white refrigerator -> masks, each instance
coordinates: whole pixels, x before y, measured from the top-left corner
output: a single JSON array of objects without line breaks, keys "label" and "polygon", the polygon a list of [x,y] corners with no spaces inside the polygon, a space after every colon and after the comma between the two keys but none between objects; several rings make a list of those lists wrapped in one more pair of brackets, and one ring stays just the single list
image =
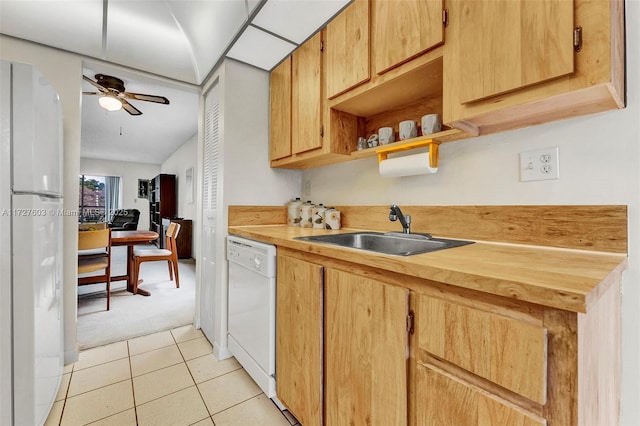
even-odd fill
[{"label": "white refrigerator", "polygon": [[0,349],[0,425],[40,425],[45,422],[59,388],[63,370],[62,301],[62,118],[60,101],[54,89],[37,69],[29,65],[0,60]]}]

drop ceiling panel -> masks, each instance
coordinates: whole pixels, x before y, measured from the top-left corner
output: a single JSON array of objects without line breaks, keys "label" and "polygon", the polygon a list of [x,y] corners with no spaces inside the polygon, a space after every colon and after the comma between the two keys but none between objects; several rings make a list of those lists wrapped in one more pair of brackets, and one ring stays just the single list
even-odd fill
[{"label": "drop ceiling panel", "polygon": [[297,46],[269,34],[254,27],[249,26],[228,52],[227,57],[239,60],[265,70],[269,71],[280,62],[280,60],[292,52]]},{"label": "drop ceiling panel", "polygon": [[269,0],[262,8],[252,22],[253,24],[279,35],[298,44],[300,44],[319,29],[323,27],[326,22],[352,0],[312,0],[302,1],[280,0]]},{"label": "drop ceiling panel", "polygon": [[116,63],[125,64],[134,68],[192,83],[197,83],[193,53],[187,38],[175,19],[166,2],[154,2],[154,7],[149,7],[149,2],[143,1],[118,1],[110,0],[109,5],[107,32],[107,55],[106,60]]},{"label": "drop ceiling panel", "polygon": [[3,0],[0,5],[0,31],[4,34],[78,53],[94,57],[100,57],[102,48],[102,0],[66,1],[11,1]]},{"label": "drop ceiling panel", "polygon": [[249,15],[253,12],[258,5],[263,1],[261,0],[247,0],[247,11]]},{"label": "drop ceiling panel", "polygon": [[196,83],[200,84],[223,54],[240,29],[246,22],[248,17],[244,1],[215,1],[206,0],[202,1],[172,1],[168,2],[169,7],[189,43],[190,50],[192,54],[195,67]]}]

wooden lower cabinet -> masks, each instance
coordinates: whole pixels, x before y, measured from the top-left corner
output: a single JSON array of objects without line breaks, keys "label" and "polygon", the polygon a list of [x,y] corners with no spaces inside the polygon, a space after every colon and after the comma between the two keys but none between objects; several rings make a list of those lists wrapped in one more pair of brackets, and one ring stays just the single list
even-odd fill
[{"label": "wooden lower cabinet", "polygon": [[327,268],[325,290],[325,405],[326,425],[407,425],[407,366],[408,334],[406,328],[406,320],[408,309],[408,290],[348,272]]},{"label": "wooden lower cabinet", "polygon": [[322,366],[323,338],[322,334],[323,284],[323,266],[286,256],[278,255],[277,261],[276,308],[276,392],[279,399],[304,426],[322,425]]},{"label": "wooden lower cabinet", "polygon": [[529,309],[515,305],[510,308],[481,301],[477,299],[467,299],[445,294],[425,294],[418,292],[414,294],[415,318],[415,332],[414,347],[415,425],[461,424],[468,425],[545,425],[546,421],[542,416],[547,397],[547,330],[543,325],[543,309],[533,307]]},{"label": "wooden lower cabinet", "polygon": [[618,281],[588,307],[588,313],[576,313],[472,291],[425,286],[412,293],[412,307],[415,311],[415,331],[411,343],[410,419],[415,426],[442,424],[487,425],[611,425],[619,423],[620,361],[620,282]]},{"label": "wooden lower cabinet", "polygon": [[277,396],[303,425],[500,425],[610,425],[619,424],[620,363],[620,276],[614,274],[607,289],[588,305],[587,313],[572,312],[470,290],[295,250],[278,247],[276,358]]},{"label": "wooden lower cabinet", "polygon": [[485,306],[481,309],[459,302],[418,294],[417,337],[417,347],[435,356],[540,404],[546,403],[547,331],[542,325],[542,319],[533,312],[526,313],[518,312],[519,318],[515,313],[491,306]]},{"label": "wooden lower cabinet", "polygon": [[416,424],[421,426],[434,425],[463,425],[467,426],[498,425],[541,426],[547,424],[544,419],[517,406],[495,396],[431,366],[418,363],[416,371]]}]

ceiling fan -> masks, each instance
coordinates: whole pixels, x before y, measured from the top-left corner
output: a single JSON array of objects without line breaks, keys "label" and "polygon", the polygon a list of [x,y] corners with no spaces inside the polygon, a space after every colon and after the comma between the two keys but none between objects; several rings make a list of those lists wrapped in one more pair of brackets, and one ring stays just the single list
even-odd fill
[{"label": "ceiling fan", "polygon": [[143,113],[126,100],[129,99],[165,104],[169,104],[169,100],[165,97],[145,94],[126,92],[124,84],[122,80],[115,77],[101,74],[95,74],[95,81],[88,77],[83,75],[83,79],[99,89],[99,92],[83,92],[83,94],[100,96],[98,101],[101,107],[109,111],[115,111],[122,108],[130,114],[136,116]]}]

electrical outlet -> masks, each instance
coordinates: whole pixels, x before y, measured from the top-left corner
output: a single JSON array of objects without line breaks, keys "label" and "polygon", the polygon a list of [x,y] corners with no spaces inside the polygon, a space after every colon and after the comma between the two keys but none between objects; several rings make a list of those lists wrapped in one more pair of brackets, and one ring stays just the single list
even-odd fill
[{"label": "electrical outlet", "polygon": [[520,161],[520,181],[533,181],[544,180],[559,179],[559,164],[558,147],[551,147],[541,149],[523,152],[519,153]]}]

